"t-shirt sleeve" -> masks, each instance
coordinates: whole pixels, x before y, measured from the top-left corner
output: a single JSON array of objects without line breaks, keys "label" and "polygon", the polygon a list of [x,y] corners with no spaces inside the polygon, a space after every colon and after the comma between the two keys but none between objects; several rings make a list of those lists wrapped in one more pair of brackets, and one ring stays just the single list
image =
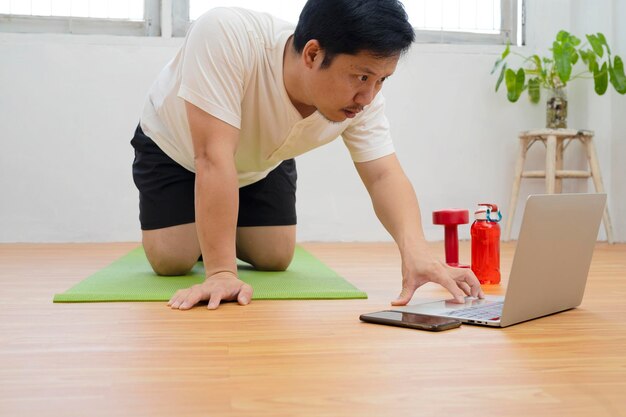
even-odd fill
[{"label": "t-shirt sleeve", "polygon": [[394,147],[392,141],[389,127],[389,123],[384,111],[385,98],[379,93],[371,104],[359,115],[357,120],[346,129],[342,134],[342,138],[350,153],[351,157],[354,162],[365,162],[380,158],[394,153]]},{"label": "t-shirt sleeve", "polygon": [[245,44],[248,40],[248,34],[244,24],[235,12],[223,8],[219,8],[206,13],[193,24],[184,44],[181,80],[178,96],[217,118],[239,129],[241,125],[241,103],[243,95],[247,54],[250,55],[250,46]]}]

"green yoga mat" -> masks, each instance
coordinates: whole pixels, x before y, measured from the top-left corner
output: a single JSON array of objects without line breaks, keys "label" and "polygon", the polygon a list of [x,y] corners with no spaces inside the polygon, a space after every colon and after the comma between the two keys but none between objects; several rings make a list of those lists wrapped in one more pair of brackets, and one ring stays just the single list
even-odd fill
[{"label": "green yoga mat", "polygon": [[[121,301],[168,301],[176,291],[204,281],[204,271],[202,262],[195,265],[189,275],[170,277],[158,276],[154,274],[146,258],[141,246],[101,270],[90,276],[65,292],[54,296],[54,302],[98,302]],[[359,290],[298,245],[293,261],[286,272],[272,272],[256,271],[246,264],[238,264],[240,279],[251,285],[254,290],[253,299],[344,299],[367,298],[367,294]]]}]

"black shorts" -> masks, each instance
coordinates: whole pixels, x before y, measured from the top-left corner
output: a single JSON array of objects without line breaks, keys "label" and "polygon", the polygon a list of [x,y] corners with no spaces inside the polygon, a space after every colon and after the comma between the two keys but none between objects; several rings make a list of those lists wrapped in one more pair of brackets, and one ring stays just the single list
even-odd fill
[{"label": "black shorts", "polygon": [[[195,173],[188,171],[165,154],[138,126],[131,143],[135,150],[135,157],[132,168],[134,181],[139,191],[139,216],[142,230],[151,230],[195,222],[194,188],[195,184]],[[239,200],[238,227],[295,225],[297,220],[295,207],[297,172],[294,158],[283,162],[268,174],[264,179],[239,189]]]}]

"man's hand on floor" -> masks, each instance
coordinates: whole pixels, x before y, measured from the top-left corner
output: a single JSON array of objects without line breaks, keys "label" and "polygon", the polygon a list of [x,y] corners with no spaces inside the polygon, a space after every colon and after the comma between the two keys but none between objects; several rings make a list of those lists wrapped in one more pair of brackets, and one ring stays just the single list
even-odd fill
[{"label": "man's hand on floor", "polygon": [[252,297],[253,291],[251,286],[238,279],[236,275],[231,272],[219,272],[207,278],[202,284],[198,284],[186,289],[178,290],[166,305],[174,309],[188,310],[201,301],[208,301],[208,309],[217,309],[221,301],[232,301],[236,300],[240,305],[245,305],[249,303]]}]

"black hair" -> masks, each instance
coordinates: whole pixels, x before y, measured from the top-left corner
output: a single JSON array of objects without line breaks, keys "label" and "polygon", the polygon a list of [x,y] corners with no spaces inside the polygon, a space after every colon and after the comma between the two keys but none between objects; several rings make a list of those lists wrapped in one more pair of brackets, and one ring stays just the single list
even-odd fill
[{"label": "black hair", "polygon": [[407,51],[415,38],[415,34],[401,2],[397,0],[308,0],[301,13],[295,31],[293,44],[296,51],[300,54],[308,41],[314,39],[319,42],[325,53],[321,68],[328,67],[337,54],[347,54],[354,55],[366,51],[377,57],[384,58],[402,54]]}]

